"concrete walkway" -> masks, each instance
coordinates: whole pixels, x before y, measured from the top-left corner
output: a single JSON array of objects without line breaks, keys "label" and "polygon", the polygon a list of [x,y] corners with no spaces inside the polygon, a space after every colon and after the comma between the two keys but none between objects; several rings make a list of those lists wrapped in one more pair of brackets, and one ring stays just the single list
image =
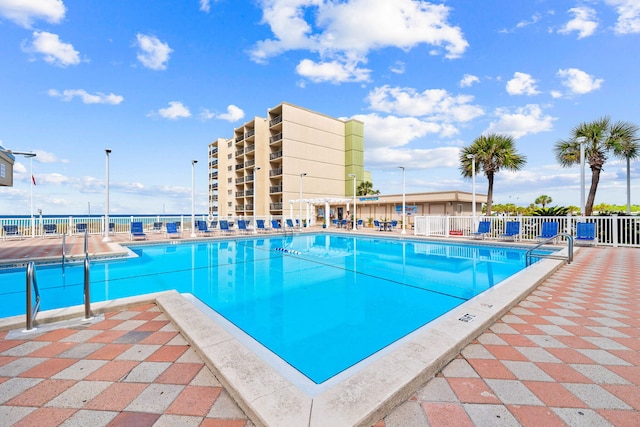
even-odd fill
[{"label": "concrete walkway", "polygon": [[[564,266],[466,348],[433,379],[404,403],[376,423],[376,427],[409,426],[489,426],[500,425],[639,426],[640,419],[640,250],[620,248],[582,248],[572,265]],[[106,313],[104,320],[85,326],[81,325],[7,338],[8,331],[0,332],[0,424],[33,426],[82,425],[159,425],[252,426],[250,421],[155,303]],[[0,258],[31,258],[38,249],[23,249],[24,243],[4,242],[0,244]],[[107,250],[97,238],[89,252]]]}]

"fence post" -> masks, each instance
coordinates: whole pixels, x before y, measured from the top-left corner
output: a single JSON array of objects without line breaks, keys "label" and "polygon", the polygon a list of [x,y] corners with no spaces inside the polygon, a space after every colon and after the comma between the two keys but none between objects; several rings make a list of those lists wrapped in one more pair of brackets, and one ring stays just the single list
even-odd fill
[{"label": "fence post", "polygon": [[611,218],[612,218],[613,223],[611,228],[613,234],[612,238],[613,244],[614,247],[618,247],[619,243],[619,239],[618,230],[619,229],[618,224],[618,216],[617,214],[613,214]]}]

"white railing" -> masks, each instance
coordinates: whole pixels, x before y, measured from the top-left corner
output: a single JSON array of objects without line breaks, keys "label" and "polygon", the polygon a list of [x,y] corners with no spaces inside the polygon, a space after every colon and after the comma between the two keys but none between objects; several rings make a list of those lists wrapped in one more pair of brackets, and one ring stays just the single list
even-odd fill
[{"label": "white railing", "polygon": [[526,241],[537,241],[540,236],[543,222],[554,221],[559,224],[559,233],[565,233],[571,235],[575,235],[576,222],[591,222],[596,224],[596,239],[598,245],[615,246],[640,247],[640,216],[593,216],[587,217],[567,215],[554,217],[546,216],[512,216],[476,217],[475,225],[472,216],[420,216],[414,217],[414,235],[429,236],[450,237],[457,236],[470,237],[472,232],[477,231],[477,224],[482,220],[491,220],[491,229],[486,238],[491,239],[498,239],[505,231],[506,223],[510,221],[520,221],[520,233],[517,240]]}]

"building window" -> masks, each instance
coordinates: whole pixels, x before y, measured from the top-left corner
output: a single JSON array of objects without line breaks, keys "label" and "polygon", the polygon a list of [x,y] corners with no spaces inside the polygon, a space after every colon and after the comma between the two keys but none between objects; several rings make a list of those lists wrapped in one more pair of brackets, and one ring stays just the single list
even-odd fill
[{"label": "building window", "polygon": [[228,172],[231,172],[233,168],[232,166],[228,166]]},{"label": "building window", "polygon": [[228,183],[231,184],[233,179],[234,178],[228,178]]}]

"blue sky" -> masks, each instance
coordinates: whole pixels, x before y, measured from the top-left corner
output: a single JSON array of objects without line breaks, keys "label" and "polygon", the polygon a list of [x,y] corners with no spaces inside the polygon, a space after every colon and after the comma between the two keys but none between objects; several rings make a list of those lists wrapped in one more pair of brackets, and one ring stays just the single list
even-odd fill
[{"label": "blue sky", "polygon": [[[433,2],[409,0],[255,0],[147,0],[0,0],[0,144],[11,150],[37,152],[32,168],[37,184],[33,189],[34,209],[53,214],[105,213],[105,149],[110,148],[110,213],[189,213],[191,209],[191,159],[200,161],[195,167],[196,211],[207,211],[207,144],[219,137],[231,137],[234,128],[284,101],[336,117],[361,119],[365,124],[365,167],[373,173],[374,186],[384,194],[402,193],[399,165],[406,166],[406,192],[471,190],[471,180],[460,177],[457,161],[459,149],[487,131],[512,135],[528,162],[522,172],[501,172],[496,176],[494,202],[527,205],[542,193],[552,197],[554,205],[579,205],[580,168],[561,168],[553,156],[553,143],[569,136],[573,126],[605,116],[640,124],[640,80],[637,73],[640,54],[640,2],[636,0],[453,0]],[[0,188],[0,215],[29,214],[31,160],[17,157],[14,188]],[[611,157],[606,164],[595,202],[626,204],[625,164]],[[640,162],[632,162],[632,203],[640,203]],[[486,192],[486,177],[477,176],[477,192]]]}]

